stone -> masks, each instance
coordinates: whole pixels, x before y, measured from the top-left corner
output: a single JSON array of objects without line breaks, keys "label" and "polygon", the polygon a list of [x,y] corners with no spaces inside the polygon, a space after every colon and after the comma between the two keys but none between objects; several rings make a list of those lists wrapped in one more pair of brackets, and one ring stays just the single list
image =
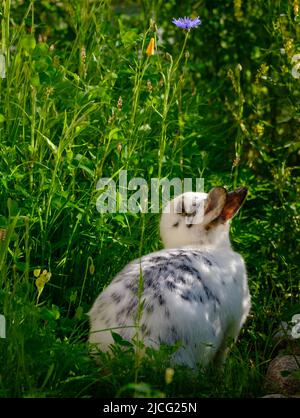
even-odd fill
[{"label": "stone", "polygon": [[267,392],[276,393],[281,393],[285,395],[293,395],[300,391],[300,378],[293,375],[293,372],[298,371],[300,372],[300,356],[286,355],[276,357],[270,362],[265,379],[264,387]]}]

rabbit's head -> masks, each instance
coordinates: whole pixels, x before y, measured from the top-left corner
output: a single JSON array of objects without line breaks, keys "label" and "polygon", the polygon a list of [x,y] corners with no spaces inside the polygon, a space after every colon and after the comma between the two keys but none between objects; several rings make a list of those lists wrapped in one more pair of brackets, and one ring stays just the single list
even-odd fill
[{"label": "rabbit's head", "polygon": [[247,188],[241,188],[228,193],[224,187],[215,187],[208,193],[203,193],[187,192],[178,196],[167,204],[163,211],[160,223],[160,232],[165,248],[173,248],[193,245],[222,247],[230,246],[229,235],[229,220],[236,214],[243,202],[247,194]]}]

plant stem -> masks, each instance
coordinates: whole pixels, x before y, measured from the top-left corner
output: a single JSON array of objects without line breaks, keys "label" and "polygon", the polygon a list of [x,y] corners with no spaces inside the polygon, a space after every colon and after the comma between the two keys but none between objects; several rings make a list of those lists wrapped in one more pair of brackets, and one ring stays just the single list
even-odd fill
[{"label": "plant stem", "polygon": [[159,150],[158,161],[159,159],[158,168],[158,178],[161,178],[162,170],[163,159],[164,157],[167,140],[167,125],[168,127],[167,119],[169,110],[173,100],[174,95],[177,89],[175,85],[171,99],[169,99],[170,95],[171,87],[172,82],[174,81],[174,77],[185,50],[189,33],[187,30],[185,37],[183,45],[180,53],[177,59],[174,64],[172,59],[169,67],[167,71],[166,76],[162,74],[165,84],[165,89],[163,105],[161,134],[159,144]]}]

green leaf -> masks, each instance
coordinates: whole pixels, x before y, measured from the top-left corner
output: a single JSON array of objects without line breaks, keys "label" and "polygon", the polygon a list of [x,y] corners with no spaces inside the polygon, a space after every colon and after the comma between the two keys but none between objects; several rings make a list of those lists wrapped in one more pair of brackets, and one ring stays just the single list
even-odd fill
[{"label": "green leaf", "polygon": [[0,215],[0,228],[3,228],[7,226],[8,225],[8,221],[4,216]]},{"label": "green leaf", "polygon": [[110,139],[108,140],[117,139],[118,137],[117,133],[121,130],[118,128],[113,128],[109,133],[108,138]]},{"label": "green leaf", "polygon": [[80,305],[76,310],[75,317],[76,319],[81,320],[83,316],[84,312],[82,307]]},{"label": "green leaf", "polygon": [[54,319],[57,320],[60,318],[60,313],[59,309],[56,305],[52,304],[52,307],[51,312]]},{"label": "green leaf", "polygon": [[42,57],[40,58],[34,62],[34,67],[37,72],[43,72],[47,70],[51,61],[51,59],[49,63],[48,58],[49,57]]},{"label": "green leaf", "polygon": [[40,81],[39,76],[37,73],[35,76],[34,74],[31,78],[31,80],[30,80],[33,87],[38,87],[40,85]]},{"label": "green leaf", "polygon": [[9,216],[12,217],[17,215],[18,213],[18,206],[17,202],[13,200],[10,198],[8,198],[7,203],[7,207],[9,212]]},{"label": "green leaf", "polygon": [[18,270],[24,272],[28,269],[28,267],[26,263],[25,262],[21,262],[15,261],[15,264]]},{"label": "green leaf", "polygon": [[24,49],[29,52],[30,51],[34,50],[36,46],[36,41],[33,35],[25,35],[21,38],[20,42],[20,46]]},{"label": "green leaf", "polygon": [[132,344],[128,341],[123,339],[123,337],[117,333],[116,333],[112,331],[111,332],[111,333],[115,343],[121,346],[132,346]]},{"label": "green leaf", "polygon": [[72,291],[70,295],[69,300],[72,304],[73,303],[76,301],[77,297],[77,292],[78,294],[77,290],[73,291]]},{"label": "green leaf", "polygon": [[47,44],[42,42],[41,42],[36,45],[34,53],[35,56],[47,56],[49,51],[49,48]]},{"label": "green leaf", "polygon": [[127,47],[133,45],[138,39],[139,35],[138,34],[137,29],[132,29],[126,30],[125,27],[120,19],[119,18],[120,33],[122,42],[126,48]]}]

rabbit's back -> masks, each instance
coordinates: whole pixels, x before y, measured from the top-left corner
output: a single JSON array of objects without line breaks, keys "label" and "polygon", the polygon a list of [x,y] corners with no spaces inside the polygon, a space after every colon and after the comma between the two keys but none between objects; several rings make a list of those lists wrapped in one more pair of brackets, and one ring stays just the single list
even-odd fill
[{"label": "rabbit's back", "polygon": [[236,338],[250,308],[250,300],[244,263],[242,257],[231,250],[202,251],[192,248],[165,250],[147,255],[128,264],[115,278],[112,282],[98,297],[89,313],[91,325],[90,342],[99,344],[101,350],[106,350],[112,342],[111,329],[129,340],[136,334],[138,310],[141,309],[138,330],[146,345],[157,346],[162,343],[173,344],[179,342],[183,345],[175,355],[175,361],[193,366],[198,362],[206,364],[214,357],[227,337]]}]

